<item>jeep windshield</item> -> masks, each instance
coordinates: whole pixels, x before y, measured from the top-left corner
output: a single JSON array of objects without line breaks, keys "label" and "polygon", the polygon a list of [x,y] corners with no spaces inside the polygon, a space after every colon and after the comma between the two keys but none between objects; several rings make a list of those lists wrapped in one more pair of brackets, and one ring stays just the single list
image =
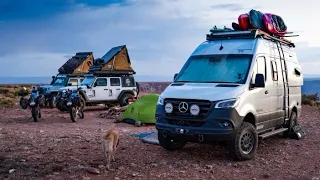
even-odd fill
[{"label": "jeep windshield", "polygon": [[54,86],[65,86],[67,82],[67,77],[57,77],[51,85]]},{"label": "jeep windshield", "polygon": [[81,86],[88,86],[86,85],[90,86],[91,86],[91,85],[93,82],[95,78],[96,77],[85,77],[83,81],[81,82]]},{"label": "jeep windshield", "polygon": [[233,83],[244,84],[247,78],[251,63],[253,55],[244,55],[203,55],[191,56],[176,78],[174,82],[182,82],[203,83]]}]

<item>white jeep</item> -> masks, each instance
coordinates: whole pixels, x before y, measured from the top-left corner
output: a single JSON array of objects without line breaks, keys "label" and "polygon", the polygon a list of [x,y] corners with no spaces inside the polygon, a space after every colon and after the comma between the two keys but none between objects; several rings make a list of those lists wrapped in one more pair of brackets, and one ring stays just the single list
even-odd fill
[{"label": "white jeep", "polygon": [[[118,104],[121,106],[125,106],[129,104],[130,99],[136,99],[138,95],[139,91],[139,86],[137,82],[135,82],[134,76],[129,74],[112,75],[108,74],[99,74],[101,75],[93,74],[87,74],[82,82],[81,81],[80,87],[82,88],[79,93],[80,93],[82,101],[84,101],[85,105],[89,105],[106,104],[104,105]],[[68,91],[77,89],[77,86],[68,86],[59,89],[57,100],[58,101],[57,106],[59,110],[63,109],[63,100],[67,98],[63,95],[68,93]]]}]

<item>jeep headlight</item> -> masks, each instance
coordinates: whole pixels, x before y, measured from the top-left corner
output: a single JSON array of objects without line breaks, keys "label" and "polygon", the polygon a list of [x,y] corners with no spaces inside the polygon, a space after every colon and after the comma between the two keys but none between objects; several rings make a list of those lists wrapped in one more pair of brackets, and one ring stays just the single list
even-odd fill
[{"label": "jeep headlight", "polygon": [[232,108],[236,107],[239,103],[240,99],[239,98],[235,98],[233,99],[225,100],[218,102],[215,106],[215,108]]},{"label": "jeep headlight", "polygon": [[157,105],[163,105],[164,101],[164,99],[163,98],[159,96],[157,103]]}]

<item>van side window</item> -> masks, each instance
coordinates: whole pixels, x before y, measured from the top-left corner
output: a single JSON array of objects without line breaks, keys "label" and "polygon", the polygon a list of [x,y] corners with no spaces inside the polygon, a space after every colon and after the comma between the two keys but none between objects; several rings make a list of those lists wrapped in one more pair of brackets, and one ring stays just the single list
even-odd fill
[{"label": "van side window", "polygon": [[272,70],[272,75],[273,81],[278,81],[278,74],[277,65],[275,61],[271,61],[271,65],[272,67],[271,72]]},{"label": "van side window", "polygon": [[255,80],[256,73],[257,74],[263,74],[265,78],[265,82],[267,78],[266,73],[267,75],[266,70],[266,61],[265,57],[258,57],[254,65],[252,77],[252,79],[251,83],[254,84]]}]

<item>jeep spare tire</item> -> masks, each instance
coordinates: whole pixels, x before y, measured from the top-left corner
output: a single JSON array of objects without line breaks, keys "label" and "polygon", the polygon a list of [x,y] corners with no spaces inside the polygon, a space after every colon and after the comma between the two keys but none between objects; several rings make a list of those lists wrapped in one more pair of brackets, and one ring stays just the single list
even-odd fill
[{"label": "jeep spare tire", "polygon": [[120,107],[126,106],[129,105],[129,99],[133,99],[135,97],[133,95],[128,93],[124,93],[121,97],[119,101]]}]

